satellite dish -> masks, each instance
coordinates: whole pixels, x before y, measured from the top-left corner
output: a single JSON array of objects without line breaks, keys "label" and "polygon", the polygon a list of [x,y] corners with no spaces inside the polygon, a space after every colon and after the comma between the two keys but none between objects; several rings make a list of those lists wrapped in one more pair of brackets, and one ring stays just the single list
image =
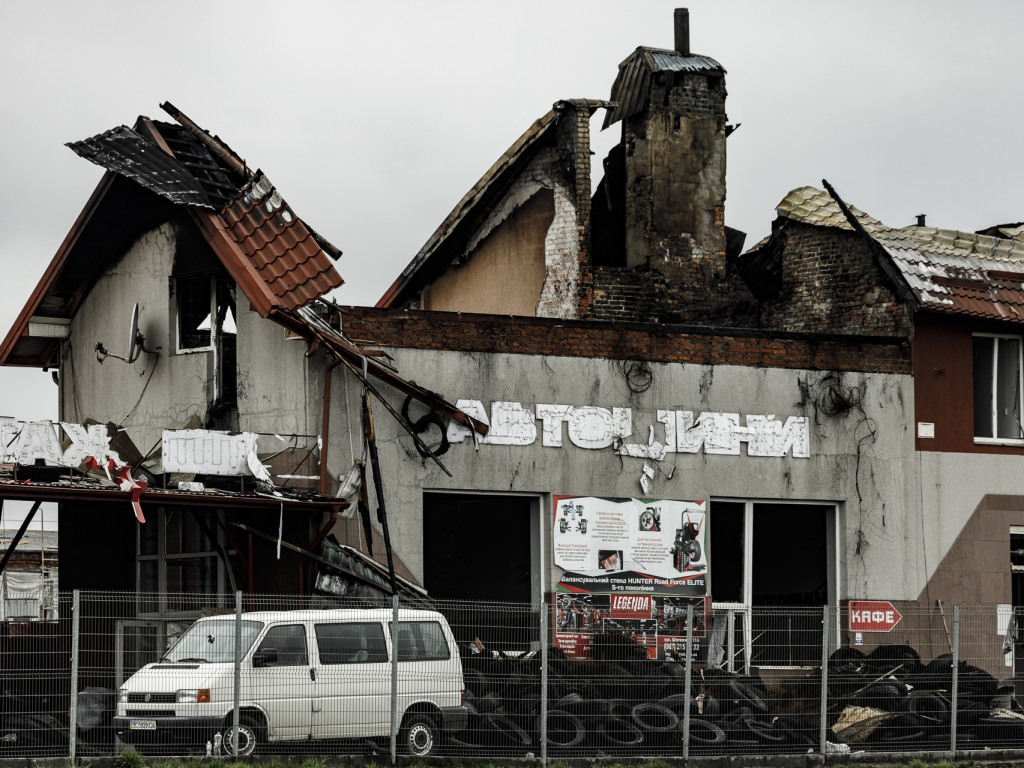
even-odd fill
[{"label": "satellite dish", "polygon": [[141,349],[138,337],[138,327],[139,305],[135,303],[133,309],[130,324],[129,332],[127,362],[131,363],[136,360]]},{"label": "satellite dish", "polygon": [[[124,357],[108,352],[102,342],[97,342],[95,349],[98,363],[103,363],[109,356],[127,363],[133,363],[138,359],[142,352],[159,356],[160,352],[146,349],[144,336],[139,331],[138,325],[139,311],[139,305],[137,302],[133,308],[129,327],[128,354]],[[162,349],[157,346],[157,350]]]}]

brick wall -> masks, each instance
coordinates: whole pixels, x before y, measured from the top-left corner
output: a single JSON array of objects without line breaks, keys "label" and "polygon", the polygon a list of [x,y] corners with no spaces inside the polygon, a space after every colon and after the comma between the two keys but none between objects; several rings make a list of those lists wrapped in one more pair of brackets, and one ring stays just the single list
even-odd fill
[{"label": "brick wall", "polygon": [[715,279],[708,268],[701,270],[699,278],[683,284],[678,283],[658,271],[607,267],[595,267],[593,275],[593,300],[586,318],[592,320],[649,323],[665,323],[757,327],[757,309],[752,298],[737,280],[725,281]]},{"label": "brick wall", "polygon": [[387,347],[636,360],[721,365],[899,373],[910,374],[910,349],[896,340],[852,336],[843,338],[781,334],[771,337],[756,331],[724,331],[681,326],[665,327],[627,323],[607,323],[519,317],[349,307],[343,308],[343,331],[350,340],[367,347]]},{"label": "brick wall", "polygon": [[760,327],[823,333],[858,333],[885,335],[909,335],[912,325],[911,311],[899,301],[888,278],[878,264],[878,256],[863,236],[848,230],[814,226],[788,221],[776,233],[778,266],[781,270],[781,287],[777,296],[766,300],[761,304]]}]

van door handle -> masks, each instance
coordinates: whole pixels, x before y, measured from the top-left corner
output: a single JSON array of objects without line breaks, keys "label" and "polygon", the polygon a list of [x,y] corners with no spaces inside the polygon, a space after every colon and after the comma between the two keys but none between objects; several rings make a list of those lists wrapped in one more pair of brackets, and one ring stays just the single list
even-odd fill
[{"label": "van door handle", "polygon": [[310,668],[309,672],[310,674],[310,679],[315,682],[316,680],[316,672],[314,668]]}]

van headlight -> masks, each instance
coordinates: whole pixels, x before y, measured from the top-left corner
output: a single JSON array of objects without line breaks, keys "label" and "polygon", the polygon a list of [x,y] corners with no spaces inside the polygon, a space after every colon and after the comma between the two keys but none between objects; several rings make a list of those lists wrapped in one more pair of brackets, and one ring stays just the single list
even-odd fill
[{"label": "van headlight", "polygon": [[118,696],[118,703],[128,703],[128,689],[123,687],[119,689]]},{"label": "van headlight", "polygon": [[210,702],[210,689],[180,689],[176,691],[176,703],[206,703]]}]

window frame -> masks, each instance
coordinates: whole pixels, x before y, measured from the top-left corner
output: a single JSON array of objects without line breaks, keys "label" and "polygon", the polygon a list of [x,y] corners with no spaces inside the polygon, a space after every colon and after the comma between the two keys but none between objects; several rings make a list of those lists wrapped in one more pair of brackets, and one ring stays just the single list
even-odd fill
[{"label": "window frame", "polygon": [[[405,663],[439,661],[447,661],[451,659],[451,652],[446,635],[439,621],[428,619],[419,620],[399,621],[397,634],[392,621],[387,624],[394,656],[399,663]],[[410,659],[399,655],[398,635],[403,629],[419,635],[416,639],[418,643],[423,640],[422,630],[418,633],[413,631],[414,626],[421,627],[434,624],[441,639],[441,646],[444,650],[444,655],[430,654],[425,646],[417,648],[418,653]]]},{"label": "window frame", "polygon": [[[1024,446],[1024,381],[1024,336],[1011,334],[981,333],[972,333],[972,403],[974,407],[975,417],[972,429],[974,443],[981,445],[1007,445]],[[999,348],[1001,340],[1011,340],[1017,344],[1017,372],[1016,391],[1017,427],[1019,436],[1015,438],[999,436]],[[990,422],[989,427],[992,433],[991,437],[977,435],[977,398],[979,390],[979,383],[973,364],[976,351],[976,340],[980,338],[993,339],[991,369],[992,373],[990,393],[991,401]]]},{"label": "window frame", "polygon": [[[349,621],[341,622],[333,621],[314,622],[314,639],[319,661],[322,666],[343,666],[353,664],[388,663],[389,655],[383,625],[379,621],[368,620],[364,621]],[[339,658],[344,654],[341,650],[327,648],[328,644],[339,639],[337,636],[332,637],[329,629],[334,627],[343,627],[364,629],[372,626],[377,632],[363,632],[360,639],[365,641],[366,648],[361,647],[359,651],[366,651],[366,658],[361,660],[355,658],[358,650],[344,659]]]},{"label": "window frame", "polygon": [[[135,576],[136,594],[136,615],[140,617],[170,617],[193,616],[196,610],[169,607],[168,589],[167,566],[179,561],[203,558],[212,560],[214,571],[214,584],[212,593],[201,595],[205,603],[220,606],[224,605],[224,595],[226,587],[226,572],[216,546],[208,550],[167,553],[167,514],[178,512],[194,522],[189,506],[165,506],[161,505],[148,515],[147,525],[155,525],[157,532],[155,552],[143,554],[142,549],[142,526],[136,526]],[[157,581],[155,591],[143,591],[142,576],[143,563],[157,563]],[[218,545],[223,549],[224,544],[222,531],[223,511],[218,509],[215,513],[217,520],[214,529]],[[155,604],[157,610],[149,610]]]},{"label": "window frame", "polygon": [[[214,351],[217,345],[216,312],[217,275],[213,273],[206,274],[182,274],[173,276],[174,300],[173,304],[174,316],[174,348],[175,354],[192,354]],[[181,304],[183,293],[181,286],[184,281],[198,281],[204,278],[206,279],[209,304],[209,316],[211,323],[208,345],[193,347],[182,347],[182,341],[183,336],[181,322],[183,314]]]},{"label": "window frame", "polygon": [[[824,501],[722,497],[712,497],[707,511],[710,528],[708,542],[713,554],[714,542],[714,507],[716,502],[723,503],[743,504],[743,563],[742,593],[740,602],[718,601],[709,601],[712,613],[725,613],[727,620],[726,670],[735,671],[737,650],[734,646],[736,635],[736,624],[739,617],[742,636],[742,655],[744,672],[750,674],[754,639],[752,621],[754,606],[753,602],[754,506],[780,505],[791,506],[813,506],[830,507],[825,523],[827,540],[827,605],[838,608],[838,590],[840,582],[840,551],[839,528],[840,505],[831,501]],[[713,584],[715,565],[709,553],[710,578]],[[832,628],[834,633],[833,644],[839,643],[839,625]],[[804,667],[782,667],[762,664],[761,667],[787,669]]]}]

